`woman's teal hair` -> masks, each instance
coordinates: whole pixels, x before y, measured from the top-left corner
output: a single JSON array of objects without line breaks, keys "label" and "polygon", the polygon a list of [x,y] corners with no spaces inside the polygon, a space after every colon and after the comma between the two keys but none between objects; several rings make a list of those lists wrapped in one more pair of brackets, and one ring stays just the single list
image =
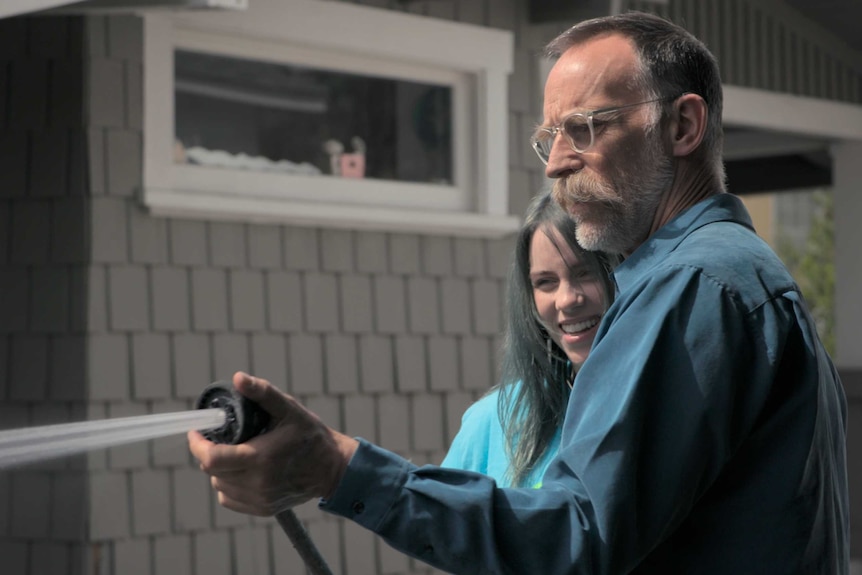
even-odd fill
[{"label": "woman's teal hair", "polygon": [[[546,233],[559,251],[558,238],[562,239],[575,255],[600,279],[606,308],[612,303],[614,288],[610,274],[618,258],[599,252],[587,252],[576,242],[576,225],[573,219],[558,206],[549,193],[543,193],[533,198],[517,237],[507,285],[507,320],[503,348],[498,410],[503,427],[510,464],[508,472],[512,485],[521,486],[546,450],[558,427],[562,425],[569,393],[567,381],[572,368],[564,352],[549,337],[539,318],[535,305],[530,277],[530,244],[535,233]],[[554,229],[559,235],[551,234]]]}]

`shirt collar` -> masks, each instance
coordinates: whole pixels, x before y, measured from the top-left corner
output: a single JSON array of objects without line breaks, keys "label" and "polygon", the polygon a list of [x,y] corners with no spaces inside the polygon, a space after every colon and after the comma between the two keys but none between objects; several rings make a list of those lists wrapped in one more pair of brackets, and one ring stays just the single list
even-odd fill
[{"label": "shirt collar", "polygon": [[631,255],[615,268],[613,275],[619,290],[623,289],[637,278],[646,270],[665,258],[669,254],[690,234],[704,225],[721,221],[735,222],[754,230],[750,217],[742,201],[736,196],[729,193],[721,193],[710,197],[692,206],[676,216],[651,236]]}]

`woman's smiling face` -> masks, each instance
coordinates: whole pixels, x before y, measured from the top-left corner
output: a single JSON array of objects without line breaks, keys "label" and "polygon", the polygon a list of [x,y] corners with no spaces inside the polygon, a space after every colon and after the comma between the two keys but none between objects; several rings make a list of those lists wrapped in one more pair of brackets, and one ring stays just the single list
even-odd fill
[{"label": "woman's smiling face", "polygon": [[530,245],[530,277],[535,305],[542,322],[551,337],[576,367],[582,364],[587,358],[605,308],[602,279],[596,276],[596,272],[574,253],[555,229],[541,226],[533,235]]}]

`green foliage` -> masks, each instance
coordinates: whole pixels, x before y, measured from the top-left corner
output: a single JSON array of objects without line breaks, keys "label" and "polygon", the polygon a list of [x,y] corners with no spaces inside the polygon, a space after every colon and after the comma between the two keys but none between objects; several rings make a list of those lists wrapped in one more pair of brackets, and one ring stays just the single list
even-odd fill
[{"label": "green foliage", "polygon": [[776,250],[798,283],[807,302],[818,329],[819,334],[827,350],[833,356],[835,352],[835,314],[834,309],[835,289],[833,202],[831,192],[817,191],[813,197],[816,208],[805,244],[798,247],[784,237],[779,237]]}]

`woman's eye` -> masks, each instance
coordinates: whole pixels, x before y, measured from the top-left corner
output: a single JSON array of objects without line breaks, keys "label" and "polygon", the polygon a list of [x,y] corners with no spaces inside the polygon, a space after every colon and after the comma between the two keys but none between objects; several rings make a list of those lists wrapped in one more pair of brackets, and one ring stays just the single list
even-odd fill
[{"label": "woman's eye", "polygon": [[554,282],[555,281],[547,278],[541,278],[539,279],[533,280],[532,285],[533,289],[545,289],[553,285]]}]

